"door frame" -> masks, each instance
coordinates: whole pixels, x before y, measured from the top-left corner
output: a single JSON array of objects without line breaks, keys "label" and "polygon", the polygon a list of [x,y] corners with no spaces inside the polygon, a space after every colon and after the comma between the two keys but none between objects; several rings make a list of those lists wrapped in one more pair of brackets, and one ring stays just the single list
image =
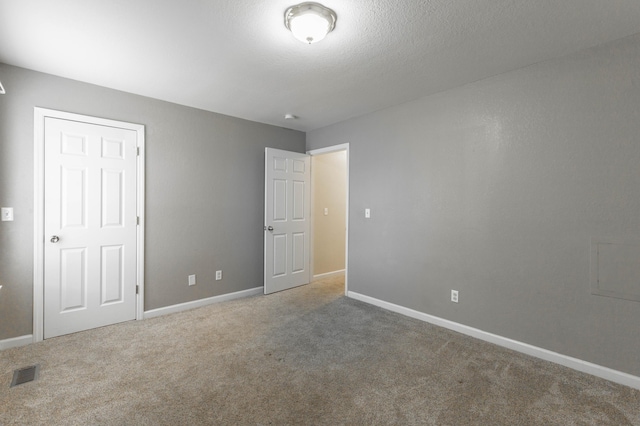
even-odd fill
[{"label": "door frame", "polygon": [[145,162],[145,129],[144,125],[112,120],[43,108],[35,107],[34,112],[34,248],[33,303],[33,343],[43,341],[44,323],[44,197],[45,192],[44,183],[44,167],[45,117],[54,118],[131,130],[136,132],[136,145],[138,149],[136,183],[136,213],[139,219],[137,229],[136,262],[138,291],[136,305],[136,320],[143,320],[144,312],[144,238]]},{"label": "door frame", "polygon": [[[348,295],[348,291],[349,239],[349,190],[350,170],[349,166],[350,160],[350,152],[349,143],[345,143],[318,149],[308,150],[306,153],[312,157],[318,155],[341,151],[346,151],[346,179],[345,230],[345,295]],[[313,277],[313,256],[314,230],[313,197],[312,198],[311,214],[310,216],[311,220],[310,247],[309,255],[310,257],[310,266],[311,280]],[[313,182],[313,166],[311,170]],[[313,193],[313,184],[311,190]]]}]

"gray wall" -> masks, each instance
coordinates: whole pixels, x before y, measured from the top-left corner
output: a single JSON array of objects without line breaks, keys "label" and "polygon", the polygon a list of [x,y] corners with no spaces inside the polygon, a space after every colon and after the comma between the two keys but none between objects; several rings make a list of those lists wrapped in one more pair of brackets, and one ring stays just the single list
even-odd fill
[{"label": "gray wall", "polygon": [[[640,303],[590,294],[590,238],[640,241],[640,34],[566,57],[538,64],[307,133],[307,150],[350,142],[350,201],[349,290],[638,376],[640,372]],[[450,303],[450,289],[460,290],[460,304]],[[364,208],[371,208],[371,220],[364,219]],[[629,277],[640,287],[640,277]]]},{"label": "gray wall", "polygon": [[[33,243],[33,110],[36,106],[142,124],[146,125],[146,213],[145,310],[166,306],[260,286],[263,281],[264,150],[266,146],[294,151],[304,152],[306,134],[203,111],[10,66],[0,63],[0,78],[8,94],[0,95],[0,205],[15,207],[15,222],[0,222],[0,315],[0,340],[32,333]],[[197,274],[198,284],[188,288],[187,279],[188,274]],[[214,281],[216,269],[224,270],[223,281]]]}]

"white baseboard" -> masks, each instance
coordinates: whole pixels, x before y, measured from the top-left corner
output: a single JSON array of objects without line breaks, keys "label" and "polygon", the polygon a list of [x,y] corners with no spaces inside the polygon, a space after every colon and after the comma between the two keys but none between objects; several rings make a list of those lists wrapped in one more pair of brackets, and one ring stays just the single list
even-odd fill
[{"label": "white baseboard", "polygon": [[0,350],[3,350],[16,347],[28,345],[33,343],[33,335],[24,335],[18,337],[2,340],[0,340]]},{"label": "white baseboard", "polygon": [[189,302],[169,306],[150,310],[144,312],[143,319],[151,318],[192,309],[205,306],[212,304],[256,295],[263,294],[264,288],[261,286],[250,289],[221,295]]},{"label": "white baseboard", "polygon": [[635,376],[585,361],[504,337],[490,333],[471,327],[414,310],[350,291],[346,295],[351,298],[420,320],[445,328],[519,352],[568,367],[601,378],[640,390],[640,377]]},{"label": "white baseboard", "polygon": [[340,270],[319,274],[315,275],[313,275],[312,280],[312,282],[315,281],[322,279],[338,276],[342,276],[346,273],[344,269]]}]

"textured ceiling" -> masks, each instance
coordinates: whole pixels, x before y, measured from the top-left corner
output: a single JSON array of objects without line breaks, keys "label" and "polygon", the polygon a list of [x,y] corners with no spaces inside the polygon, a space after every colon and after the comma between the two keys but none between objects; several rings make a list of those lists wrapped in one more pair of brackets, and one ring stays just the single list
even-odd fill
[{"label": "textured ceiling", "polygon": [[[337,11],[337,28],[318,44],[306,45],[294,39],[282,23],[285,9],[296,3],[288,0],[54,0],[0,0],[0,62],[269,124],[301,130],[310,130],[477,80],[640,32],[640,0],[321,0],[323,4]],[[284,120],[284,113],[296,114],[298,120]]]}]

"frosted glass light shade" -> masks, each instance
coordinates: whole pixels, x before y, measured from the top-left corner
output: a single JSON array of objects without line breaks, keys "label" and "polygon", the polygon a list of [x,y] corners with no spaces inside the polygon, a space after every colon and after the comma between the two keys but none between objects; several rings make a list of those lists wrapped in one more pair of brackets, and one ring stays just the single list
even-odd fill
[{"label": "frosted glass light shade", "polygon": [[322,40],[328,33],[334,29],[337,17],[335,12],[317,3],[309,2],[290,7],[285,13],[285,26],[290,29],[295,38],[305,43],[311,44]]}]

